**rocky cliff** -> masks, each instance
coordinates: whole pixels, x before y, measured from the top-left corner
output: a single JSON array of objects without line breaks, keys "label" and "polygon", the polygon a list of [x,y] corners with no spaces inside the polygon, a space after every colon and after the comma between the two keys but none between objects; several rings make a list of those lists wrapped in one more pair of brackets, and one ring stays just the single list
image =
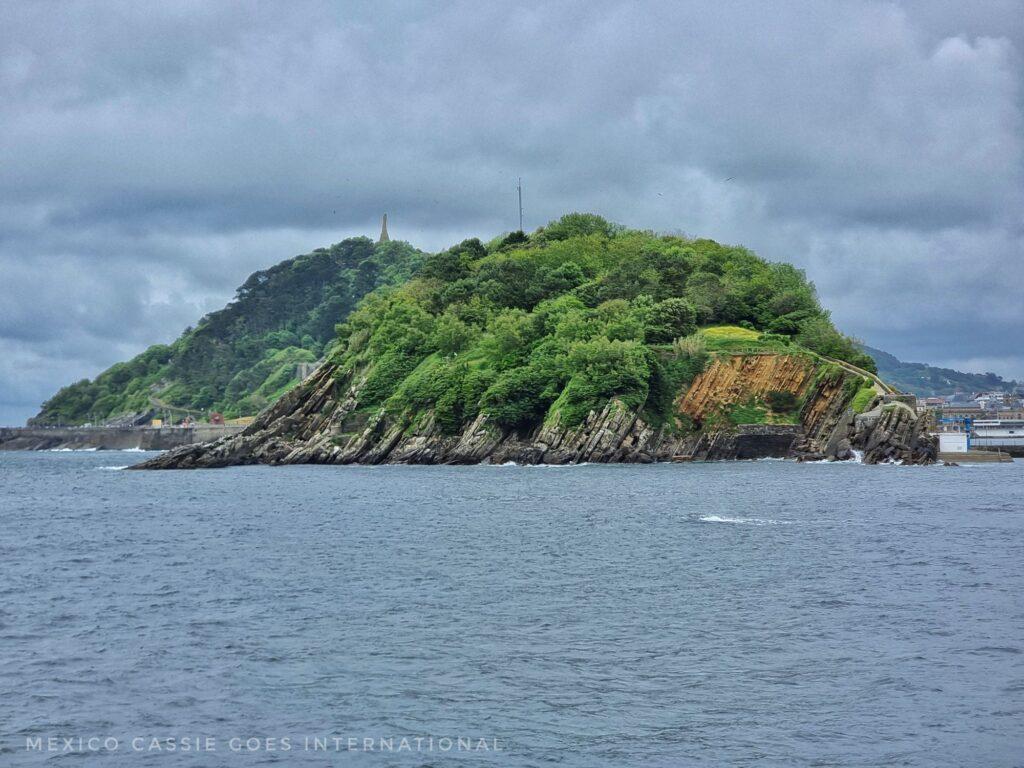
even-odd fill
[{"label": "rocky cliff", "polygon": [[[718,356],[675,397],[676,420],[658,426],[645,420],[643,407],[632,408],[613,398],[599,410],[592,410],[580,425],[563,426],[557,416],[533,427],[516,430],[500,428],[481,412],[454,435],[443,432],[428,412],[396,417],[381,410],[359,409],[360,392],[366,377],[343,373],[329,363],[269,409],[239,435],[172,451],[138,466],[151,469],[206,468],[255,463],[280,464],[418,463],[423,464],[633,462],[738,459],[769,457],[844,460],[863,452],[863,462],[931,463],[938,449],[911,407],[880,393],[856,397],[871,382],[854,370],[796,354],[727,354]],[[792,404],[776,413],[762,404],[771,399]],[[749,413],[757,418],[745,424],[742,417]]]}]

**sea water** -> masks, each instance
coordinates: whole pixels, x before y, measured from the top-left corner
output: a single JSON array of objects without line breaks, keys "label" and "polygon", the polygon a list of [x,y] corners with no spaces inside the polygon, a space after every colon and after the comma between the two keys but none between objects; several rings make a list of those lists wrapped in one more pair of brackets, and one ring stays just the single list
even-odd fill
[{"label": "sea water", "polygon": [[523,467],[255,467],[183,472],[123,472],[143,454],[0,452],[0,765],[307,765],[684,766],[689,765],[1020,766],[1024,759],[1024,462],[953,468],[762,462],[633,466]]}]

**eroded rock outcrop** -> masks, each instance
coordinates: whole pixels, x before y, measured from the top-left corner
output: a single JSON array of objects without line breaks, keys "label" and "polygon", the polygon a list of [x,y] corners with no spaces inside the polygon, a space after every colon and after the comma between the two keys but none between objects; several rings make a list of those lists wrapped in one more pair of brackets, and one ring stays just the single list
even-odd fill
[{"label": "eroded rock outcrop", "polygon": [[[279,464],[417,463],[422,464],[516,463],[647,462],[681,460],[745,459],[772,456],[813,459],[850,459],[860,450],[866,463],[889,461],[928,463],[935,460],[936,445],[911,407],[876,396],[873,409],[857,416],[851,406],[852,395],[864,380],[854,372],[833,367],[829,370],[800,354],[720,355],[676,398],[677,413],[687,421],[655,427],[643,419],[643,408],[630,408],[614,398],[575,427],[561,425],[557,417],[529,430],[502,429],[481,412],[457,434],[445,434],[428,413],[399,416],[359,411],[360,382],[342,375],[329,363],[266,411],[240,435],[174,450],[142,464],[137,468],[207,468],[256,463]],[[800,401],[791,423],[730,424],[721,418],[724,408],[772,393],[788,393]]]},{"label": "eroded rock outcrop", "polygon": [[751,398],[762,398],[770,392],[785,392],[795,395],[803,393],[815,376],[815,367],[805,355],[759,354],[755,355],[730,355],[715,359],[706,370],[696,377],[687,390],[680,395],[677,402],[678,409],[692,418],[703,420],[709,413],[723,406]]}]

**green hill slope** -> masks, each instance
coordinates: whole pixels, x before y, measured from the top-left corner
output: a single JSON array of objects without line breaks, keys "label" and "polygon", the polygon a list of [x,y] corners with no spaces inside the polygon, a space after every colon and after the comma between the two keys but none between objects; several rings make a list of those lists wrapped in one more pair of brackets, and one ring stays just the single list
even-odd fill
[{"label": "green hill slope", "polygon": [[994,373],[967,373],[951,369],[937,367],[921,363],[904,363],[892,355],[865,345],[861,348],[875,359],[879,375],[900,390],[920,396],[936,396],[987,391],[1012,391],[1024,385],[1016,381],[1006,380]]},{"label": "green hill slope", "polygon": [[366,238],[352,238],[252,274],[238,290],[235,299],[223,309],[206,316],[170,345],[155,345],[128,362],[116,364],[96,377],[63,388],[44,404],[33,425],[97,423],[129,414],[144,413],[156,404],[197,411],[216,410],[229,417],[253,415],[296,383],[296,364],[316,361],[335,335],[335,325],[343,320],[365,294],[380,286],[405,281],[418,268],[424,255],[402,241],[376,244]]},{"label": "green hill slope", "polygon": [[[341,376],[358,388],[359,410],[418,430],[427,422],[454,436],[479,415],[504,428],[521,429],[553,422],[572,426],[613,399],[642,411],[648,423],[661,424],[674,418],[672,401],[682,384],[700,372],[710,350],[709,336],[697,329],[723,325],[736,326],[735,343],[750,351],[809,350],[874,371],[874,362],[834,327],[802,272],[788,265],[766,262],[744,248],[618,228],[591,214],[570,214],[527,238],[520,233],[484,246],[475,238],[428,258],[416,278],[400,286],[368,296],[339,329],[340,344],[330,358]],[[794,402],[778,406],[784,410],[798,407]]]}]

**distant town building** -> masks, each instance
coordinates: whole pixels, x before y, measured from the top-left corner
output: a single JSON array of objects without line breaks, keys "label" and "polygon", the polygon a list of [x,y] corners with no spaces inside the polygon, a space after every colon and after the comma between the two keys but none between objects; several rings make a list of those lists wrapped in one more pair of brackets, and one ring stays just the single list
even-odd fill
[{"label": "distant town building", "polygon": [[974,398],[974,403],[984,410],[997,407],[1002,404],[1003,400],[1002,393],[983,393]]},{"label": "distant town building", "polygon": [[1024,419],[1014,419],[1001,418],[997,419],[988,419],[974,420],[971,425],[972,432],[971,446],[975,448],[1004,451],[1017,456],[1024,456]]},{"label": "distant town building", "polygon": [[948,404],[941,409],[942,418],[977,418],[981,416],[985,413],[984,409],[973,403],[967,404],[956,404]]},{"label": "distant town building", "polygon": [[382,219],[381,232],[378,241],[378,243],[390,242],[390,239],[387,228],[387,213],[384,213]]},{"label": "distant town building", "polygon": [[998,418],[1005,420],[1024,420],[1024,408],[1018,407],[998,411]]}]

